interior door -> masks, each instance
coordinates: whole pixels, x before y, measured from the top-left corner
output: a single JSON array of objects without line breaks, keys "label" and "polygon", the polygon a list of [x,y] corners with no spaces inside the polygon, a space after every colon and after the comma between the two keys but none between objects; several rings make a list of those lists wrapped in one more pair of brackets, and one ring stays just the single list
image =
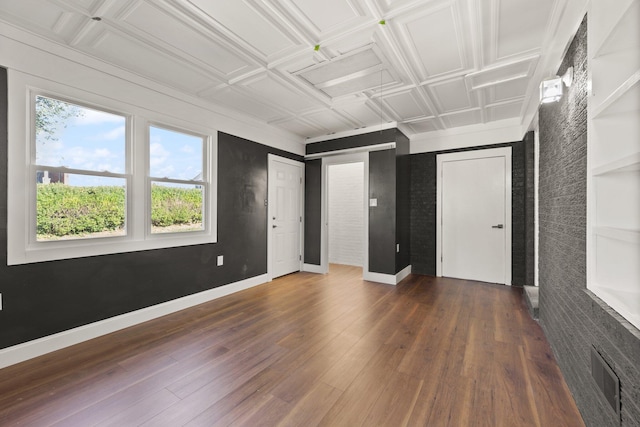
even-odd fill
[{"label": "interior door", "polygon": [[301,258],[300,244],[302,219],[301,206],[302,172],[302,165],[291,162],[280,161],[271,159],[269,171],[270,193],[271,237],[271,258],[272,262],[271,277],[274,278],[300,270]]},{"label": "interior door", "polygon": [[441,244],[440,259],[442,276],[496,283],[510,284],[510,256],[511,252],[510,205],[511,190],[510,185],[510,159],[503,155],[490,155],[484,152],[483,157],[468,158],[474,154],[469,154],[443,159],[440,165],[441,193]]}]

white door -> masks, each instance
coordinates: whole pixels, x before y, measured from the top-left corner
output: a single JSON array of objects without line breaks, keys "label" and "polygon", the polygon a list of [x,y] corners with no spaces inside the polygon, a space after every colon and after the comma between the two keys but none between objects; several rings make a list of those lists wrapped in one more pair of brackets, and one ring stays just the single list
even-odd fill
[{"label": "white door", "polygon": [[511,169],[510,148],[507,157],[505,149],[494,149],[445,155],[439,160],[440,174],[440,238],[441,248],[440,252],[441,276],[496,283],[511,284],[511,212]]},{"label": "white door", "polygon": [[301,200],[303,169],[303,165],[300,163],[270,156],[269,165],[269,208],[271,235],[271,267],[270,276],[274,278],[300,270],[301,260],[301,237],[302,215]]}]

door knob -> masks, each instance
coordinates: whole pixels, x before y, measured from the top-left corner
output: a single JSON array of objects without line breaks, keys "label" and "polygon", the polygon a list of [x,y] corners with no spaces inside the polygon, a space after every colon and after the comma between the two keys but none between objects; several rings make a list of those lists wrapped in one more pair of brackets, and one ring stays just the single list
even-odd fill
[{"label": "door knob", "polygon": [[492,228],[499,229],[503,229],[504,227],[504,225],[502,224],[499,224],[492,226]]},{"label": "door knob", "polygon": [[277,228],[277,225],[272,225],[272,228]]}]

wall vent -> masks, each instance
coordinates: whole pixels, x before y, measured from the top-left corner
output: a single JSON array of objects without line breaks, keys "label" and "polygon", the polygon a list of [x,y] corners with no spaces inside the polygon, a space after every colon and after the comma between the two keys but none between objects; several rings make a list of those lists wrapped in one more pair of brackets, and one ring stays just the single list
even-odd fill
[{"label": "wall vent", "polygon": [[619,379],[611,368],[595,348],[592,347],[591,352],[591,373],[598,387],[603,394],[605,398],[616,414],[620,421],[620,390]]}]

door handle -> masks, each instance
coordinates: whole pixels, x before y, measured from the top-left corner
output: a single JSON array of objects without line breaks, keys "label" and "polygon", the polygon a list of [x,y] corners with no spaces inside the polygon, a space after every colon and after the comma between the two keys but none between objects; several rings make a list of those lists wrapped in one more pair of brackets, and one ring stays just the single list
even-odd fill
[{"label": "door handle", "polygon": [[502,224],[499,224],[492,226],[492,228],[497,229],[503,229],[504,227],[504,225]]}]

